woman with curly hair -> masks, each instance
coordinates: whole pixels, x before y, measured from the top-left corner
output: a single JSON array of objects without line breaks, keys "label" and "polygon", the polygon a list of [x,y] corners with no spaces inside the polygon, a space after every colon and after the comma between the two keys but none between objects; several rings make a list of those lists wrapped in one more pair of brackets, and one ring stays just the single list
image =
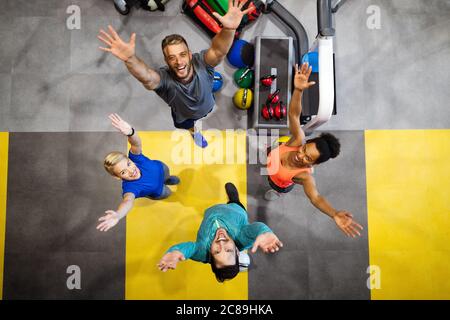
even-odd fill
[{"label": "woman with curly hair", "polygon": [[301,67],[295,66],[294,89],[289,107],[289,129],[292,135],[288,142],[281,144],[269,152],[267,165],[268,173],[268,180],[272,189],[267,191],[264,198],[269,201],[280,197],[280,194],[290,192],[296,184],[302,185],[305,193],[315,207],[327,215],[334,220],[338,228],[342,230],[347,236],[351,237],[360,236],[359,230],[363,229],[361,225],[354,221],[351,213],[334,209],[328,201],[318,192],[313,175],[313,167],[327,161],[331,158],[335,158],[340,153],[340,144],[337,138],[329,133],[323,133],[318,137],[305,141],[305,135],[300,124],[300,117],[302,109],[301,101],[303,91],[315,84],[315,82],[308,82],[312,69],[306,62]]}]

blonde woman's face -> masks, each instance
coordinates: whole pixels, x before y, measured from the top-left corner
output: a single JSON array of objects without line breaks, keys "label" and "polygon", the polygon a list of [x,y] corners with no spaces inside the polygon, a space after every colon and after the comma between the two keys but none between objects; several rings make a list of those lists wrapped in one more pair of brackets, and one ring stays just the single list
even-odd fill
[{"label": "blonde woman's face", "polygon": [[113,167],[113,171],[117,177],[118,177],[123,180],[130,181],[136,180],[140,178],[141,177],[141,173],[139,169],[135,164],[134,162],[127,158],[124,158]]}]

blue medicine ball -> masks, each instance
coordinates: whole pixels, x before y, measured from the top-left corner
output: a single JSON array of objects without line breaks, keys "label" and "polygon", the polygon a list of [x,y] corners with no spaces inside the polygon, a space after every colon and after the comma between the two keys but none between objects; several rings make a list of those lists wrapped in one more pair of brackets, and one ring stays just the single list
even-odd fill
[{"label": "blue medicine ball", "polygon": [[312,51],[313,52],[309,52],[303,56],[302,61],[302,63],[308,62],[308,63],[312,68],[312,72],[316,73],[319,72],[318,59],[318,52]]},{"label": "blue medicine ball", "polygon": [[254,63],[255,50],[252,44],[244,40],[239,39],[235,40],[232,46],[227,55],[228,60],[230,64],[237,68],[252,67]]},{"label": "blue medicine ball", "polygon": [[222,75],[218,72],[214,72],[213,86],[212,91],[212,92],[216,92],[216,91],[220,90],[223,84],[223,79]]}]

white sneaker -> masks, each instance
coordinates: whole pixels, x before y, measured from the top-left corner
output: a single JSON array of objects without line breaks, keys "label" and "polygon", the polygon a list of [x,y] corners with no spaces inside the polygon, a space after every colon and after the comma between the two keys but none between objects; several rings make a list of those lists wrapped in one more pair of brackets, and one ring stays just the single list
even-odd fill
[{"label": "white sneaker", "polygon": [[242,251],[243,252],[239,252],[239,268],[240,272],[247,271],[250,264],[251,263],[250,258],[250,257],[246,252]]},{"label": "white sneaker", "polygon": [[280,194],[280,193],[275,190],[271,189],[264,194],[264,199],[267,201],[273,201],[279,199],[281,195]]}]

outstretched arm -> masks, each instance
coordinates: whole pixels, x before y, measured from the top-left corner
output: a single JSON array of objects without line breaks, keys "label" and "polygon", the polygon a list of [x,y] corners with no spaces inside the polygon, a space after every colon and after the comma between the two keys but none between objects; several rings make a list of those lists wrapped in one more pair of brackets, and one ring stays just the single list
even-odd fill
[{"label": "outstretched arm", "polygon": [[304,63],[299,70],[297,63],[295,66],[294,85],[294,90],[290,101],[288,118],[289,122],[289,129],[292,135],[290,139],[285,145],[292,146],[299,146],[303,144],[305,137],[305,135],[301,127],[300,120],[302,109],[302,94],[304,90],[315,84],[315,82],[308,82],[309,77],[312,71],[312,67],[308,67],[308,63]]},{"label": "outstretched arm", "polygon": [[241,22],[243,16],[249,12],[251,8],[241,11],[242,8],[247,1],[238,2],[238,1],[229,0],[229,8],[227,13],[223,17],[215,11],[213,14],[221,23],[223,27],[221,31],[214,36],[211,46],[207,51],[204,58],[207,64],[213,67],[217,66],[224,58],[230,49],[234,38],[235,32]]},{"label": "outstretched arm", "polygon": [[117,211],[109,210],[105,211],[106,215],[99,218],[100,223],[97,227],[97,230],[102,231],[107,231],[111,228],[115,226],[119,221],[121,219],[126,216],[133,206],[135,197],[134,193],[125,193],[122,201],[119,205]]},{"label": "outstretched arm", "polygon": [[199,258],[195,256],[197,251],[197,244],[194,242],[184,242],[175,245],[169,248],[161,259],[157,265],[160,271],[165,272],[170,269],[175,269],[179,261],[183,261],[187,259],[192,259],[197,261],[201,261],[206,262],[206,252],[204,259],[196,259]]},{"label": "outstretched arm", "polygon": [[241,244],[240,250],[252,248],[252,252],[255,253],[259,247],[266,253],[273,253],[279,250],[283,245],[281,242],[269,227],[265,224],[261,222],[253,222],[255,223],[248,224],[242,227],[237,237],[237,242]]},{"label": "outstretched arm", "polygon": [[297,183],[303,185],[304,191],[307,196],[315,207],[327,215],[334,220],[338,228],[348,236],[353,238],[361,235],[359,231],[363,229],[363,227],[355,221],[353,219],[353,215],[346,211],[339,211],[333,208],[326,198],[319,194],[315,184],[315,180],[312,175],[306,174],[301,174],[292,179]]},{"label": "outstretched arm", "polygon": [[257,237],[254,243],[251,251],[252,253],[256,253],[257,249],[260,248],[262,249],[264,253],[274,253],[278,251],[283,245],[282,243],[275,234],[271,232],[267,232],[262,234]]},{"label": "outstretched arm", "polygon": [[183,261],[186,259],[185,258],[182,252],[176,250],[165,254],[161,259],[157,265],[160,271],[165,272],[170,269],[174,270],[176,267],[179,261]]},{"label": "outstretched arm", "polygon": [[102,29],[100,30],[100,34],[96,37],[110,47],[100,47],[98,48],[104,51],[109,52],[121,60],[124,61],[130,73],[137,79],[149,90],[155,89],[160,84],[160,77],[158,73],[149,67],[140,59],[135,54],[135,45],[136,33],[132,34],[129,42],[127,43],[123,41],[111,25],[108,26],[109,34]]},{"label": "outstretched arm", "polygon": [[108,118],[112,121],[112,125],[119,131],[124,135],[128,137],[128,141],[131,145],[130,150],[133,154],[138,155],[142,153],[142,144],[141,139],[137,133],[131,125],[125,121],[117,114],[110,114]]}]

